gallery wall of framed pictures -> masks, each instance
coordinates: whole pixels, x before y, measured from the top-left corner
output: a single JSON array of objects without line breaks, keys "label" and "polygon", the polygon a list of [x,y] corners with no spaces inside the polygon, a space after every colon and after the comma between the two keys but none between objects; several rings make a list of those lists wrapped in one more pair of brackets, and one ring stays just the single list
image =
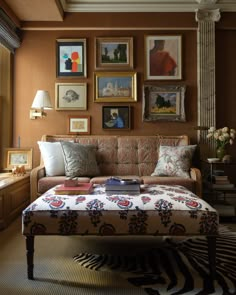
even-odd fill
[{"label": "gallery wall of framed pictures", "polygon": [[[185,109],[185,101],[186,85],[183,84],[182,35],[178,34],[155,34],[151,35],[144,35],[144,64],[142,73],[136,71],[134,58],[135,54],[134,37],[127,36],[117,37],[108,36],[104,37],[98,36],[94,38],[94,72],[87,72],[87,64],[90,59],[87,55],[87,38],[69,39],[56,39],[56,70],[55,97],[55,109],[58,111],[78,111],[79,113],[68,115],[68,134],[90,134],[92,129],[92,116],[90,116],[89,107],[87,102],[88,86],[93,96],[92,103],[99,103],[101,128],[104,130],[130,130],[132,126],[132,121],[131,114],[135,115],[135,106],[133,109],[133,103],[140,101],[142,104],[142,122],[162,121],[175,122],[186,122]],[[137,93],[138,74],[143,78],[139,79],[142,84],[142,93]],[[93,85],[88,85],[87,79],[93,77]],[[76,82],[71,83],[71,79]],[[86,114],[81,113],[86,110]]]}]

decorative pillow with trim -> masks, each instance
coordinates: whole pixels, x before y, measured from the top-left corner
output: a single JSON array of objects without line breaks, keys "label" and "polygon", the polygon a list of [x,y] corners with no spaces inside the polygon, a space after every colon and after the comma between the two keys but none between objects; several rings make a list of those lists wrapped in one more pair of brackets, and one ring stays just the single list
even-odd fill
[{"label": "decorative pillow with trim", "polygon": [[45,167],[46,176],[60,176],[65,175],[65,168],[64,159],[60,142],[50,142],[38,141],[39,148],[42,156]]},{"label": "decorative pillow with trim", "polygon": [[81,176],[96,176],[100,174],[99,168],[97,164],[95,150],[96,152],[96,150],[95,146],[91,145],[82,145],[78,143],[65,142],[61,142],[62,149],[63,153],[65,168],[65,175],[68,177],[72,177],[70,178]]},{"label": "decorative pillow with trim", "polygon": [[156,166],[154,172],[150,175],[153,176],[173,176],[177,177],[190,178],[190,170],[192,162],[192,158],[194,153],[196,149],[196,145],[188,145],[186,146],[160,146],[159,153],[159,158]]}]

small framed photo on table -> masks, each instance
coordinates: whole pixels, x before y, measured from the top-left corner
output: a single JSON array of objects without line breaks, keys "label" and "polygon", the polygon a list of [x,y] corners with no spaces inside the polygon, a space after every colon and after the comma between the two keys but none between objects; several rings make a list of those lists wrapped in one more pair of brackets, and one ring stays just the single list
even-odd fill
[{"label": "small framed photo on table", "polygon": [[76,116],[71,115],[70,117],[69,115],[68,128],[68,134],[81,134],[86,135],[90,134],[90,116],[86,115]]},{"label": "small framed photo on table", "polygon": [[130,127],[131,115],[130,106],[103,106],[103,111],[102,117],[103,115],[102,124],[102,128],[104,129],[123,130],[128,130],[132,127]]},{"label": "small framed photo on table", "polygon": [[15,167],[20,166],[24,166],[25,170],[31,170],[32,168],[32,155],[33,149],[31,148],[6,148],[5,151],[5,162],[4,166],[5,170],[11,170]]}]

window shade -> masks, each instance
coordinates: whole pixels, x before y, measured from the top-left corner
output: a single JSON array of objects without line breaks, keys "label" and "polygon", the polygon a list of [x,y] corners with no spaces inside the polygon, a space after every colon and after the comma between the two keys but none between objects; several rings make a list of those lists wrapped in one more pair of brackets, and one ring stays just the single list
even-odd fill
[{"label": "window shade", "polygon": [[20,37],[19,35],[20,31],[7,15],[6,15],[4,11],[0,8],[0,42],[3,46],[7,47],[13,54],[15,49],[20,47],[21,42]]}]

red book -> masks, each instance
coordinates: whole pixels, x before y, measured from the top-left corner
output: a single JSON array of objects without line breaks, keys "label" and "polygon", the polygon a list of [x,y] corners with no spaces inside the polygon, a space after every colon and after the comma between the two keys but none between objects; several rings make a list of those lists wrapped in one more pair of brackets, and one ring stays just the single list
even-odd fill
[{"label": "red book", "polygon": [[55,190],[55,194],[60,195],[74,195],[89,194],[92,192],[93,188],[93,184],[91,183],[80,183],[76,186],[70,187],[63,185],[65,184],[58,185],[60,186],[55,187],[54,192]]}]

